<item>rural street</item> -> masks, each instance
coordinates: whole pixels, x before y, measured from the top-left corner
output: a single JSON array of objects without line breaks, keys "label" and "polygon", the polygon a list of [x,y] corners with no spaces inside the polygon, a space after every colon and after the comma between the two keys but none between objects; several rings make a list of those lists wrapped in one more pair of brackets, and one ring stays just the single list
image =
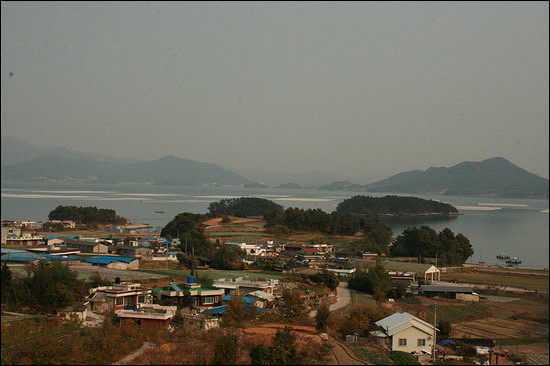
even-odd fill
[{"label": "rural street", "polygon": [[[345,307],[351,303],[351,297],[349,289],[347,287],[347,282],[340,282],[336,290],[337,292],[337,299],[335,303],[330,305],[329,308],[330,311],[334,311]],[[315,317],[317,310],[314,310],[309,313],[309,317]]]}]

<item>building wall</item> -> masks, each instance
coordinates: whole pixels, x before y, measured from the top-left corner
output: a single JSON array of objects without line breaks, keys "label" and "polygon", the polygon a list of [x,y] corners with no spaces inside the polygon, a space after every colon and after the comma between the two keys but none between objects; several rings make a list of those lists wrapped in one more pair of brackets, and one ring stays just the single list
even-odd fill
[{"label": "building wall", "polygon": [[128,263],[120,261],[115,261],[117,262],[113,262],[106,265],[107,268],[118,269],[124,270],[128,269],[129,266]]},{"label": "building wall", "polygon": [[480,300],[479,296],[478,295],[466,294],[457,293],[456,295],[456,299],[459,300],[473,302],[479,302]]},{"label": "building wall", "polygon": [[[392,344],[391,346],[393,351],[401,351],[409,353],[416,351],[426,350],[427,351],[432,352],[433,340],[433,335],[422,331],[414,327],[410,327],[402,331],[393,335]],[[399,346],[399,339],[406,339],[406,346]],[[418,339],[425,339],[425,346],[418,346]]]},{"label": "building wall", "polygon": [[21,234],[21,230],[20,228],[8,227],[2,227],[1,230],[1,244],[6,244],[6,238],[8,234],[13,234],[17,236],[20,236]]}]

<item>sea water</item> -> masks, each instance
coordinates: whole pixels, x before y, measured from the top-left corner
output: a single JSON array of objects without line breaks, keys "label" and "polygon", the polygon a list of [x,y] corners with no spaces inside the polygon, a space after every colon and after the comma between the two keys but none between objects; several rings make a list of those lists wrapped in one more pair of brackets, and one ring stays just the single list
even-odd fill
[{"label": "sea water", "polygon": [[[335,210],[338,204],[347,198],[359,195],[379,197],[395,193],[374,193],[362,191],[329,191],[312,188],[298,188],[294,189],[197,186],[163,186],[148,184],[104,184],[15,182],[1,181],[1,207],[2,219],[11,220],[48,221],[48,213],[59,205],[90,206],[113,209],[120,215],[135,223],[147,223],[159,230],[181,212],[208,213],[209,204],[223,199],[242,197],[255,197],[268,199],[286,208],[319,209],[329,213]],[[436,200],[453,205],[459,210],[460,216],[448,219],[420,217],[383,220],[390,226],[395,238],[409,227],[426,225],[437,231],[449,228],[455,235],[461,233],[469,239],[475,254],[467,261],[473,263],[484,261],[488,264],[505,264],[495,258],[500,252],[519,257],[522,263],[519,267],[549,268],[549,199],[510,199],[458,196],[402,194],[394,194]]]}]

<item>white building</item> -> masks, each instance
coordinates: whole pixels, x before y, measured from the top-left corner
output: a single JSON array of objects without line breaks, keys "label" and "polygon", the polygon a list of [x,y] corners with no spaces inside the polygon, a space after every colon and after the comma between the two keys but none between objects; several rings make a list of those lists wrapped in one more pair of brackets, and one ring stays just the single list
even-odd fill
[{"label": "white building", "polygon": [[406,312],[402,313],[395,313],[374,323],[380,328],[376,331],[370,332],[371,335],[378,338],[379,343],[393,351],[400,351],[410,353],[423,351],[432,352],[434,341],[434,326]]}]

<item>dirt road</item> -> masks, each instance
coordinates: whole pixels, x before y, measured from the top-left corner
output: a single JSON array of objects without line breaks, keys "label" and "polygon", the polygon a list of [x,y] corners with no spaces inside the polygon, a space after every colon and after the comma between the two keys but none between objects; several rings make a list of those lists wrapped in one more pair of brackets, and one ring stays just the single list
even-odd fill
[{"label": "dirt road", "polygon": [[[334,311],[345,307],[351,304],[351,295],[349,290],[347,287],[347,282],[340,282],[337,288],[337,299],[335,303],[330,305],[329,308],[330,311]],[[315,310],[311,312],[309,314],[310,317],[315,317],[317,311]]]}]

